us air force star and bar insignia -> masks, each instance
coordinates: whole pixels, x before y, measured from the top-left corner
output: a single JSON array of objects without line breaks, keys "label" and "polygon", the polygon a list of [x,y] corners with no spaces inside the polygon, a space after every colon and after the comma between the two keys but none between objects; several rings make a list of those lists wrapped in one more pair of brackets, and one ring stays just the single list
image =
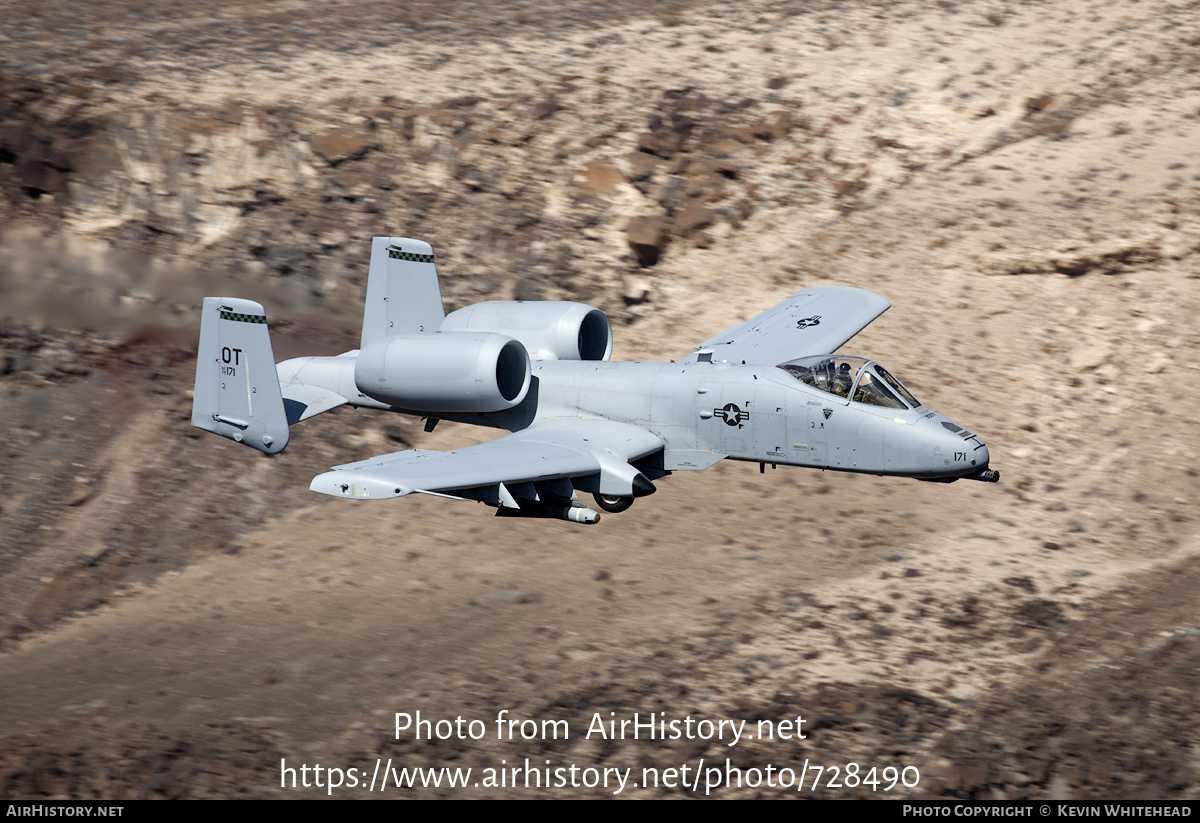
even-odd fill
[{"label": "us air force star and bar insignia", "polygon": [[389,247],[388,252],[389,258],[412,262],[434,263],[434,256],[431,254],[420,254],[405,252],[398,248],[393,247]]},{"label": "us air force star and bar insignia", "polygon": [[802,329],[820,325],[821,316],[818,315],[797,320],[797,328]]},{"label": "us air force star and bar insignia", "polygon": [[714,416],[721,418],[728,426],[737,426],[741,429],[741,422],[749,419],[751,414],[747,411],[742,411],[736,404],[730,403],[722,408],[713,410]]},{"label": "us air force star and bar insignia", "polygon": [[220,319],[225,320],[258,324],[266,324],[267,322],[265,315],[254,315],[234,312],[223,308],[220,312]]}]

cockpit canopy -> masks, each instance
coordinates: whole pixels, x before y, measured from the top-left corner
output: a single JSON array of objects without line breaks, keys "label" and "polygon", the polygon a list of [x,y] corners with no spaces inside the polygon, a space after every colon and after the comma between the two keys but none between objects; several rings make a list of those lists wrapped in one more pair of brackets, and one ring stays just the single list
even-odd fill
[{"label": "cockpit canopy", "polygon": [[778,367],[802,382],[819,390],[858,402],[881,407],[900,409],[917,408],[922,405],[906,388],[879,364],[861,357],[842,355],[816,355],[782,363]]}]

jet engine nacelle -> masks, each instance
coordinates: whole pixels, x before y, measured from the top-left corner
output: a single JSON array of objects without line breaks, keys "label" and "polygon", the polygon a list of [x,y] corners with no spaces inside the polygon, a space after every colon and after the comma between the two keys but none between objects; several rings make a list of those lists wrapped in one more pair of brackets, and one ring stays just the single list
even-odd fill
[{"label": "jet engine nacelle", "polygon": [[465,307],[446,316],[440,328],[444,332],[490,332],[506,335],[521,342],[534,360],[579,360],[592,361],[609,360],[612,350],[612,331],[608,318],[598,309],[581,303],[561,301],[489,301]]},{"label": "jet engine nacelle", "polygon": [[466,332],[439,332],[393,336],[362,349],[355,364],[354,377],[359,391],[381,402],[410,410],[433,412],[493,412],[512,408],[523,401],[529,389],[531,378],[530,360],[525,347],[517,340],[501,334]]}]

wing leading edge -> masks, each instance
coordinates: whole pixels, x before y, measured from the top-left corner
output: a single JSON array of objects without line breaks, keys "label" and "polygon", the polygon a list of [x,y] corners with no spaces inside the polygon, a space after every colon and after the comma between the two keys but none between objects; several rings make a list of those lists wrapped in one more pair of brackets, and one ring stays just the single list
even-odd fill
[{"label": "wing leading edge", "polygon": [[696,347],[697,351],[682,359],[683,363],[698,362],[701,353],[711,351],[711,360],[773,365],[808,355],[833,353],[891,306],[883,297],[867,290],[840,286],[820,286],[801,291],[762,313],[707,340]]},{"label": "wing leading edge", "polygon": [[544,422],[488,443],[442,452],[409,450],[340,466],[313,479],[310,490],[334,496],[358,499],[383,499],[421,493],[480,500],[494,506],[520,508],[518,500],[540,501],[546,498],[570,498],[576,489],[614,495],[636,496],[638,470],[628,463],[664,448],[659,437],[636,427],[604,420],[573,419]]}]

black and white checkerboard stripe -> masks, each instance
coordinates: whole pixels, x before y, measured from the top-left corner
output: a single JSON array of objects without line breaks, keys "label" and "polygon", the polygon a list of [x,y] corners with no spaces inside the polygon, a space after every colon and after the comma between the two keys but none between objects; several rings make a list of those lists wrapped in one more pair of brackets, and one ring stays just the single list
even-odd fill
[{"label": "black and white checkerboard stripe", "polygon": [[220,310],[220,319],[226,320],[256,324],[266,324],[267,322],[265,315],[252,315],[224,310]]},{"label": "black and white checkerboard stripe", "polygon": [[434,263],[434,257],[431,253],[429,255],[404,252],[398,249],[392,248],[388,249],[389,258],[413,262]]}]

